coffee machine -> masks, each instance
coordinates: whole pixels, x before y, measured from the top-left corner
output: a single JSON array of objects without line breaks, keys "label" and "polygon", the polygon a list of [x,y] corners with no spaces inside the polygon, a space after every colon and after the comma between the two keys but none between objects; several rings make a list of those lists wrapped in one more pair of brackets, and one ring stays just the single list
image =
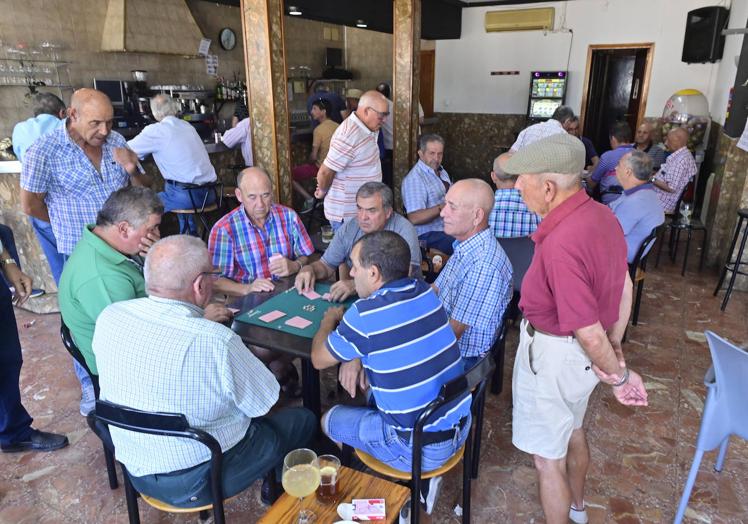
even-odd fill
[{"label": "coffee machine", "polygon": [[96,79],[92,82],[94,88],[105,93],[111,100],[114,111],[114,121],[113,128],[126,138],[131,138],[138,134],[142,128],[151,123],[155,122],[150,110],[150,103],[151,92],[145,82]]}]

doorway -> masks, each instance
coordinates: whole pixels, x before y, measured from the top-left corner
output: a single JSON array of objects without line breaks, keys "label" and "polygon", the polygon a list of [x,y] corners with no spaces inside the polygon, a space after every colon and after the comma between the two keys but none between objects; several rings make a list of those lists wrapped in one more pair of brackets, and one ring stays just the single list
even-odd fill
[{"label": "doorway", "polygon": [[435,50],[424,50],[420,52],[420,74],[419,79],[420,83],[419,100],[424,111],[425,118],[433,115],[434,101],[434,89],[435,67]]},{"label": "doorway", "polygon": [[610,149],[609,138],[609,131],[612,125],[620,121],[627,121],[633,132],[645,114],[654,48],[654,43],[642,44],[600,45],[589,45],[580,119],[582,124],[582,133],[593,142],[599,154]]}]

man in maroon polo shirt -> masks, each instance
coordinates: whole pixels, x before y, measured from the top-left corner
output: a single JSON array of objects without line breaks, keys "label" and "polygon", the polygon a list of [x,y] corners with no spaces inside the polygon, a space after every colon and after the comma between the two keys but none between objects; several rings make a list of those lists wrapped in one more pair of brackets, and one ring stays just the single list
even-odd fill
[{"label": "man in maroon polo shirt", "polygon": [[581,187],[581,172],[584,167],[585,149],[579,140],[565,133],[550,136],[519,150],[505,164],[505,173],[519,175],[516,185],[529,209],[543,218],[532,238],[535,243],[534,257],[522,283],[520,307],[524,316],[513,374],[513,445],[533,456],[539,479],[540,500],[548,524],[588,521],[583,498],[589,451],[582,425],[589,397],[600,380],[610,385],[618,401],[625,405],[647,405],[647,394],[640,376],[625,366],[621,345],[631,306],[632,286],[627,269],[625,239],[619,223],[609,208],[590,199]]}]

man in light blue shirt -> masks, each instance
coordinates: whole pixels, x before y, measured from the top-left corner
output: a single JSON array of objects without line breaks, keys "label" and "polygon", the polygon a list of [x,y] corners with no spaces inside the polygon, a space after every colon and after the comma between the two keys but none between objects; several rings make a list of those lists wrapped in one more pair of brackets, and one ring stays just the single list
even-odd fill
[{"label": "man in light blue shirt", "polygon": [[650,180],[652,176],[652,161],[649,155],[643,151],[635,150],[627,153],[621,158],[616,167],[616,176],[624,190],[622,196],[609,205],[621,224],[627,245],[627,263],[632,263],[644,239],[658,226],[664,222],[664,212],[659,199]]},{"label": "man in light blue shirt", "polygon": [[[13,130],[12,138],[13,150],[19,161],[23,162],[26,151],[38,138],[51,132],[63,125],[66,110],[64,102],[52,93],[40,93],[35,96],[34,112],[35,116],[17,124]],[[48,261],[54,280],[58,284],[65,258],[57,251],[57,243],[50,223],[31,216],[30,221],[44,253]]]},{"label": "man in light blue shirt", "polygon": [[620,159],[634,147],[632,131],[629,125],[625,122],[618,122],[611,128],[609,136],[612,149],[602,154],[599,162],[593,173],[587,180],[588,186],[593,190],[599,185],[600,201],[608,205],[619,197],[622,191],[616,180],[615,169]]},{"label": "man in light blue shirt", "polygon": [[455,239],[444,232],[444,224],[440,214],[445,202],[445,196],[452,183],[448,174],[441,165],[444,149],[444,139],[437,134],[427,134],[420,137],[418,151],[419,160],[403,180],[401,190],[402,196],[408,219],[414,224],[420,240],[425,242],[427,248],[435,248],[447,254],[451,255],[453,251],[452,244]]},{"label": "man in light blue shirt", "polygon": [[[128,146],[142,159],[151,153],[165,182],[164,189],[159,195],[164,204],[166,213],[175,209],[192,209],[193,205],[212,204],[215,200],[215,190],[200,188],[187,189],[189,185],[202,185],[215,182],[217,177],[204,144],[197,132],[191,124],[177,117],[179,107],[169,95],[161,94],[151,98],[150,106],[157,123],[146,126],[140,134],[128,142]],[[197,229],[194,217],[179,214],[180,231],[189,230],[190,234],[197,235]]]},{"label": "man in light blue shirt", "polygon": [[[204,309],[212,299],[215,276],[206,247],[200,239],[184,235],[173,235],[153,244],[146,258],[144,273],[148,297],[114,303],[104,309],[97,320],[92,344],[100,377],[101,399],[136,409],[153,412],[182,413],[193,427],[207,432],[217,440],[223,451],[223,492],[225,499],[234,496],[273,469],[278,471],[287,452],[297,448],[310,446],[315,437],[317,421],[311,412],[303,408],[287,408],[268,413],[278,400],[280,386],[273,375],[230,328],[204,318]],[[188,439],[173,439],[110,428],[118,460],[126,466],[135,487],[139,492],[179,507],[195,507],[210,503],[210,453],[207,448]]]},{"label": "man in light blue shirt", "polygon": [[456,239],[454,252],[433,284],[450,318],[450,323],[458,339],[458,344],[466,369],[473,365],[490,350],[507,307],[512,297],[512,267],[507,257],[488,225],[488,217],[493,207],[494,200],[490,186],[481,179],[465,179],[454,184],[446,196],[446,204],[441,213],[444,223],[445,231]]}]

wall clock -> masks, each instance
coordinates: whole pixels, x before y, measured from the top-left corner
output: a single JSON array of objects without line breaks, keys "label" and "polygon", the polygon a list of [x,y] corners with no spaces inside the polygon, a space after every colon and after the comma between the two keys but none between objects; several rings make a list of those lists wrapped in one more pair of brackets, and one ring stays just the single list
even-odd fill
[{"label": "wall clock", "polygon": [[236,36],[233,30],[229,28],[223,28],[220,32],[219,38],[221,47],[225,50],[232,50],[236,45]]}]

